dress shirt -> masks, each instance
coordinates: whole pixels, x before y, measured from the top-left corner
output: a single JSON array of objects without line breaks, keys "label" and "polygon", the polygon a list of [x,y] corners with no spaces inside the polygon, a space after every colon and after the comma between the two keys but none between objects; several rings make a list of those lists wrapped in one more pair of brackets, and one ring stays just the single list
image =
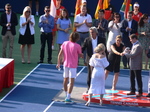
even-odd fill
[{"label": "dress shirt", "polygon": [[[7,23],[10,23],[11,17],[11,13],[9,14],[6,13],[7,17]],[[7,27],[8,31],[10,28],[11,27]]]},{"label": "dress shirt", "polygon": [[137,40],[136,42],[132,44],[132,45],[131,52],[134,46],[135,45],[140,41]]},{"label": "dress shirt", "polygon": [[97,36],[96,39],[93,39],[92,37],[92,42],[93,54],[95,53],[94,50],[96,48],[97,44]]},{"label": "dress shirt", "polygon": [[[131,28],[132,22],[132,20],[129,21],[128,19],[128,27]],[[130,31],[129,34],[130,36]]]},{"label": "dress shirt", "polygon": [[[42,15],[41,17],[40,15],[39,24],[40,29],[41,27],[40,31],[45,33],[49,33],[53,31],[52,30],[54,27],[54,16],[53,18],[50,14],[47,18],[45,15]],[[46,20],[48,20],[48,23],[43,23],[45,22],[42,22]]]}]

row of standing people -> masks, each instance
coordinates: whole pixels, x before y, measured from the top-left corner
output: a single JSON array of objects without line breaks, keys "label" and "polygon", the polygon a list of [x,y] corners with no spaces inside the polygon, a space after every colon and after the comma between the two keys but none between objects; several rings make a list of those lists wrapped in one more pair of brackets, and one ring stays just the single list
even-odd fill
[{"label": "row of standing people", "polygon": [[[137,23],[131,18],[133,17],[133,13],[128,14],[128,20],[123,20],[122,24],[120,21],[121,19],[120,15],[116,13],[114,16],[114,20],[110,21],[108,25],[108,21],[104,19],[104,11],[102,10],[100,11],[99,12],[99,19],[94,21],[93,25],[97,27],[98,31],[98,36],[101,37],[102,43],[103,43],[107,46],[107,50],[109,53],[110,49],[110,46],[115,42],[115,38],[117,35],[121,35],[121,31],[122,32],[123,38],[123,42],[126,47],[130,47],[131,49],[131,44],[128,38],[129,34],[136,33],[137,31]],[[22,63],[25,63],[24,58],[24,51],[25,43],[27,44],[28,48],[28,63],[30,63],[31,44],[34,44],[34,38],[32,38],[34,35],[34,28],[35,22],[34,17],[31,13],[31,9],[30,7],[26,7],[23,12],[23,14],[20,18],[20,30],[19,42],[21,44]],[[77,31],[80,35],[80,40],[77,42],[81,45],[83,44],[85,37],[86,39],[89,35],[88,29],[92,26],[92,19],[90,15],[87,12],[86,6],[82,6],[84,7],[81,7],[81,13],[76,16],[74,21],[74,25],[77,29]],[[57,43],[59,44],[59,48],[61,47],[60,46],[64,41],[68,40],[69,33],[68,33],[71,28],[72,30],[72,24],[68,16],[68,14],[67,10],[63,7],[61,16],[57,21],[57,26],[58,32]],[[148,46],[150,42],[149,34],[150,32],[150,26],[148,22],[148,15],[144,14],[141,18],[139,22],[139,26],[138,31],[139,35],[139,39],[146,53],[147,53],[148,49]],[[2,15],[1,18],[1,25],[3,26],[2,35],[5,36],[5,31],[10,30],[9,32],[13,32],[13,37],[15,32],[14,33],[15,26],[11,26],[12,29],[8,29],[11,28],[4,25],[2,24],[4,24],[10,23],[9,22],[5,20],[7,19],[5,15],[7,13],[8,16],[12,9],[6,8],[7,6],[5,6],[6,12],[6,13]],[[41,63],[44,61],[43,50],[45,43],[44,43],[41,49],[40,59],[39,63]],[[6,57],[6,44],[4,41],[3,50],[2,57]],[[52,63],[51,60],[51,50],[49,47],[48,52],[48,63]],[[10,45],[10,56],[7,57],[12,57],[13,41],[12,41]],[[123,60],[124,68],[127,68],[127,58],[124,57]],[[105,33],[109,30],[107,45],[106,44],[106,37]],[[15,20],[13,25],[17,25],[17,16],[13,19]],[[147,68],[148,62],[148,58],[145,58],[146,62],[145,68]],[[139,7],[138,5],[134,5],[135,9],[137,10],[139,9],[135,7]],[[26,39],[28,40],[24,40],[27,38],[21,39],[25,36],[26,37],[32,37]],[[55,39],[51,38],[52,42],[52,46]],[[137,16],[134,15],[134,18],[138,21]],[[142,14],[138,12],[138,18]],[[52,29],[49,29],[48,33],[50,33]],[[86,64],[85,57],[84,59],[84,63]],[[29,18],[26,22],[25,18]],[[56,26],[54,23],[54,27]],[[54,33],[52,36],[54,37]],[[8,6],[9,7],[11,8],[11,6]],[[11,14],[14,15],[14,13]],[[27,30],[27,31],[24,30],[28,29]],[[43,32],[42,29],[41,32]],[[20,42],[20,41],[24,41],[22,42]],[[48,46],[50,46],[49,43]]]}]

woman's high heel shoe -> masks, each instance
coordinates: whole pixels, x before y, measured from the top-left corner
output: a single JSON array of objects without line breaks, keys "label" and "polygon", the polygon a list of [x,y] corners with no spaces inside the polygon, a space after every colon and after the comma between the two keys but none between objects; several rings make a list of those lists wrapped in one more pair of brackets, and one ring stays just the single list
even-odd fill
[{"label": "woman's high heel shoe", "polygon": [[86,106],[90,106],[90,102],[88,102],[84,105]]}]

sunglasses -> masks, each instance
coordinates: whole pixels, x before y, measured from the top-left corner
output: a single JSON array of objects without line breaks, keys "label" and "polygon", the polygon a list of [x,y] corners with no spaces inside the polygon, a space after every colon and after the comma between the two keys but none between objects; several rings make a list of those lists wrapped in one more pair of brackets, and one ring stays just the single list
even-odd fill
[{"label": "sunglasses", "polygon": [[30,11],[25,11],[28,13],[30,13]]},{"label": "sunglasses", "polygon": [[149,18],[143,18],[143,20],[147,20]]},{"label": "sunglasses", "polygon": [[12,8],[8,8],[6,9],[10,9]]},{"label": "sunglasses", "polygon": [[46,12],[50,12],[50,10],[45,10]]}]

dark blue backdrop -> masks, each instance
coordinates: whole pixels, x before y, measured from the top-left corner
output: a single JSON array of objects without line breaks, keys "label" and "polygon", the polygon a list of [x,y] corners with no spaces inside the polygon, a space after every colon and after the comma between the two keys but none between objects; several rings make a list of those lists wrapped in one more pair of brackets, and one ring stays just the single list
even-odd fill
[{"label": "dark blue backdrop", "polygon": [[[14,11],[21,14],[23,10],[24,7],[28,5],[28,0],[0,0],[0,8],[4,8],[4,7],[6,3],[10,3],[12,6]],[[149,9],[150,0],[132,0],[132,3],[135,3],[137,1],[140,5],[140,11],[143,13],[148,13],[150,16],[150,7]],[[75,10],[75,8],[76,0],[63,0],[62,5],[66,7],[66,8],[69,12],[70,16],[72,12],[73,14]],[[93,16],[95,12],[96,7],[98,2],[98,0],[87,0],[88,6],[89,11],[90,9],[90,14]],[[44,6],[48,5],[50,4],[50,0],[39,0],[40,5],[39,6],[39,13],[41,14],[45,13],[43,11]],[[115,7],[117,13],[120,10],[122,3],[124,0],[111,0],[112,5]],[[33,11],[33,15],[35,12],[35,0],[33,0],[33,5],[32,9]]]}]

